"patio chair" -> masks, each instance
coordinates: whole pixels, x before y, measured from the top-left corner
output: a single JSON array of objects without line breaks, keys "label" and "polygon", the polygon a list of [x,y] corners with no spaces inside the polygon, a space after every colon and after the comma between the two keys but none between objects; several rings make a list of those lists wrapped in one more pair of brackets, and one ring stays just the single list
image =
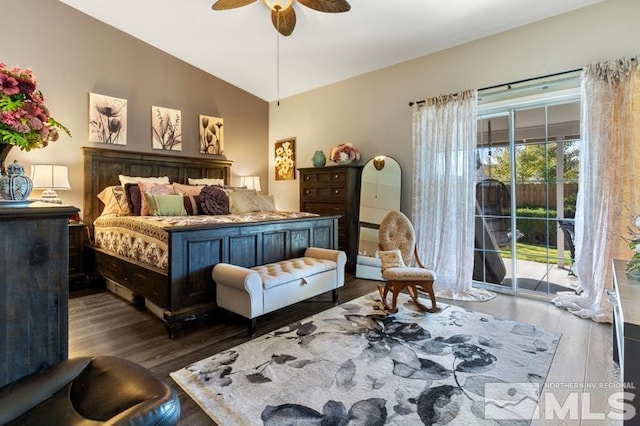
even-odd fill
[{"label": "patio chair", "polygon": [[512,236],[517,240],[525,235],[521,231],[517,230],[513,234],[511,231],[511,219],[508,210],[511,206],[511,198],[509,188],[502,182],[493,178],[484,178],[476,184],[476,198],[487,227],[492,234],[496,243],[500,247],[505,247],[511,244]]},{"label": "patio chair", "polygon": [[[380,283],[378,286],[384,309],[393,313],[397,312],[397,300],[399,292],[406,289],[413,301],[420,310],[431,313],[441,311],[437,305],[433,287],[433,283],[436,277],[435,273],[423,265],[418,255],[416,244],[415,231],[409,219],[402,213],[398,211],[389,211],[382,220],[379,230],[380,259],[382,263],[382,276],[386,281],[384,288]],[[419,302],[418,289],[422,290],[429,295],[431,302],[431,309]],[[387,303],[387,294],[392,291],[392,302],[390,307]],[[412,266],[414,259],[417,266]]]},{"label": "patio chair", "polygon": [[575,245],[574,247],[575,230],[574,219],[562,219],[557,221],[560,228],[563,232],[565,239],[570,251],[570,256],[572,264],[569,270],[569,275],[575,276],[575,272],[573,270],[573,266],[575,263]]}]

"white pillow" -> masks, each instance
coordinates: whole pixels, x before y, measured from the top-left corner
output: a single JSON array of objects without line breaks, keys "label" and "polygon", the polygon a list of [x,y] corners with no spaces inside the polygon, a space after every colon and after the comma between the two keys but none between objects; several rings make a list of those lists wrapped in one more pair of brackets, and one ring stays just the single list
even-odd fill
[{"label": "white pillow", "polygon": [[406,267],[403,260],[401,251],[398,249],[393,250],[385,251],[379,251],[379,257],[382,264],[382,269],[395,268],[402,268]]},{"label": "white pillow", "polygon": [[276,211],[274,195],[260,195],[259,193],[258,198],[258,202],[260,210],[261,211]]},{"label": "white pillow", "polygon": [[188,184],[191,185],[211,185],[224,186],[224,180],[222,179],[206,178],[188,178]]},{"label": "white pillow", "polygon": [[119,175],[119,179],[122,186],[124,189],[125,184],[130,183],[146,182],[146,183],[169,184],[170,181],[168,176],[158,177],[138,177],[123,175]]}]

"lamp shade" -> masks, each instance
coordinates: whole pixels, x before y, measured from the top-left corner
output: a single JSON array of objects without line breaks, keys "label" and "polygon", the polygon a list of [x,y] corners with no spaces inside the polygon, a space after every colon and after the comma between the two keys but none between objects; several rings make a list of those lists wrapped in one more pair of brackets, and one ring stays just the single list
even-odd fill
[{"label": "lamp shade", "polygon": [[253,189],[257,191],[261,191],[260,178],[259,176],[243,176],[240,180],[240,186],[244,186],[248,189]]},{"label": "lamp shade", "polygon": [[70,190],[71,188],[68,177],[68,167],[60,165],[36,164],[38,165],[32,165],[31,170],[31,181],[32,179],[34,189]]}]

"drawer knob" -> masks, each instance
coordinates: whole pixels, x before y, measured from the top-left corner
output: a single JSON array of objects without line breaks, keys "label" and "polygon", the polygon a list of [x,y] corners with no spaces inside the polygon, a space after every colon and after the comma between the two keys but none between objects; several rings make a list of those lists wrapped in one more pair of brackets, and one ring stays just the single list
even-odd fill
[{"label": "drawer knob", "polygon": [[311,193],[311,191],[310,190],[306,190],[305,193],[306,195],[307,193],[307,195]]},{"label": "drawer knob", "polygon": [[339,189],[335,189],[334,192],[335,194],[339,194],[340,192],[340,190]]},{"label": "drawer knob", "polygon": [[334,179],[338,179],[339,177],[339,175],[338,174],[334,174]]}]

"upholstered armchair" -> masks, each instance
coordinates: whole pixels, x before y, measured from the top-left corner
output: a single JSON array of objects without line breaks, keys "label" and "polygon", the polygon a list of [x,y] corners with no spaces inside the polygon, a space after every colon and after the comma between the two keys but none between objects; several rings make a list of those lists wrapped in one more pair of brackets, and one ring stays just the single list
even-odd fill
[{"label": "upholstered armchair", "polygon": [[[382,276],[386,281],[384,286],[378,285],[385,310],[393,313],[397,312],[397,299],[399,292],[405,288],[419,309],[432,314],[441,310],[437,306],[433,286],[436,276],[434,272],[423,265],[419,257],[416,247],[416,240],[414,228],[409,219],[402,213],[398,211],[391,211],[384,216],[379,228],[379,235],[380,257],[382,265]],[[429,294],[431,302],[430,309],[419,301],[418,288]],[[387,297],[390,290],[392,294],[392,303],[390,308],[387,303]]]}]

